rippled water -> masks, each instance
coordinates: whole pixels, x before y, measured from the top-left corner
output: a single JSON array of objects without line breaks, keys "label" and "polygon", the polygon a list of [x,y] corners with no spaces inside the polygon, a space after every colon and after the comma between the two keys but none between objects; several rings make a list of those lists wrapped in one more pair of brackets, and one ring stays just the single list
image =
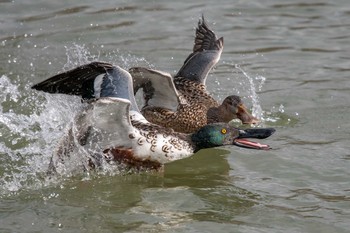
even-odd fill
[{"label": "rippled water", "polygon": [[[350,149],[349,145],[350,57],[350,5],[347,0],[329,1],[275,1],[205,1],[192,3],[188,1],[76,1],[69,3],[62,1],[4,1],[0,2],[0,226],[0,232],[244,232],[350,232]],[[258,117],[263,118],[262,126],[276,127],[277,132],[266,141],[274,148],[269,151],[258,151],[229,147],[201,151],[193,157],[167,165],[164,174],[126,174],[106,169],[100,172],[48,179],[45,174],[52,151],[80,104],[79,98],[41,93],[30,90],[31,85],[64,70],[95,60],[112,62],[126,68],[137,65],[151,67],[175,74],[192,48],[194,28],[202,12],[216,33],[225,39],[224,51],[220,61],[208,79],[209,88],[216,98],[221,99],[230,94],[240,94]]]}]

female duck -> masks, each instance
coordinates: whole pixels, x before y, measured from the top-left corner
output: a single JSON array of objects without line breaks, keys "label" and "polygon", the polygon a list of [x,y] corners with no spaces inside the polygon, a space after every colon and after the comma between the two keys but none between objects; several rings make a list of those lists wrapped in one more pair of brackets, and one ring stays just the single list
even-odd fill
[{"label": "female duck", "polygon": [[141,111],[147,120],[156,124],[171,128],[178,132],[190,133],[209,123],[222,122],[228,122],[236,118],[240,119],[244,124],[254,124],[259,121],[249,113],[239,96],[233,95],[226,97],[220,105],[210,94],[206,88],[206,81],[208,74],[214,65],[219,61],[223,48],[223,37],[218,39],[214,32],[209,28],[203,17],[198,24],[193,51],[187,58],[178,73],[173,77],[169,74],[161,71],[140,67],[133,67],[129,71],[134,80],[134,89],[136,93],[142,87],[144,94],[144,100],[145,104]]}]

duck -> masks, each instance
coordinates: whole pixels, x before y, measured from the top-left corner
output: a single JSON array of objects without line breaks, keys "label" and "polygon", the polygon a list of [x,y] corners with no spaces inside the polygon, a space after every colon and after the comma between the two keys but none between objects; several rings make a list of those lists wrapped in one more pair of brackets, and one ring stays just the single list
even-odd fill
[{"label": "duck", "polygon": [[262,128],[238,129],[226,123],[207,124],[196,131],[188,134],[177,132],[172,129],[151,123],[143,116],[138,107],[134,96],[132,76],[128,71],[118,66],[103,62],[93,62],[59,74],[32,86],[32,89],[54,94],[78,95],[82,98],[83,106],[81,111],[77,114],[59,143],[50,161],[49,170],[53,173],[59,172],[74,164],[71,160],[75,154],[84,151],[84,156],[78,156],[79,163],[77,167],[87,170],[95,169],[105,162],[109,164],[118,164],[137,171],[150,170],[161,171],[165,164],[189,157],[201,149],[231,145],[247,148],[269,150],[270,146],[249,140],[249,138],[265,139],[276,131],[272,128]]},{"label": "duck", "polygon": [[240,97],[236,95],[231,95],[226,97],[221,104],[216,100],[212,96],[208,91],[206,85],[207,77],[212,68],[216,65],[220,58],[223,48],[223,37],[218,39],[216,35],[209,27],[203,15],[198,24],[196,30],[193,51],[186,59],[183,65],[173,78],[169,73],[144,67],[133,67],[129,69],[134,81],[134,88],[135,94],[142,88],[144,104],[140,111],[148,121],[168,128],[171,128],[178,132],[186,133],[190,133],[195,131],[207,124],[221,122],[228,122],[237,118],[241,120],[243,124],[256,124],[260,121],[250,114]]}]

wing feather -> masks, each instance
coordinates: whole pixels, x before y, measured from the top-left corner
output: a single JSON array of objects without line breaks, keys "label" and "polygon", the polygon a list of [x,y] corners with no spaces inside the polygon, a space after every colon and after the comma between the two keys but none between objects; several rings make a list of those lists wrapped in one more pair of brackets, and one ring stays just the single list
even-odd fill
[{"label": "wing feather", "polygon": [[154,106],[166,108],[175,111],[181,102],[179,94],[177,91],[173,82],[173,79],[170,74],[160,71],[147,68],[139,67],[134,67],[128,70],[133,77],[134,89],[134,94],[142,87],[144,94],[145,106]]},{"label": "wing feather", "polygon": [[192,81],[200,83],[205,85],[206,79],[208,74],[215,65],[216,65],[220,58],[223,48],[223,37],[217,39],[216,35],[209,27],[207,23],[203,16],[201,21],[200,19],[196,31],[195,43],[193,48],[193,52],[188,56],[183,65],[175,76],[175,80],[178,77],[182,77]]}]

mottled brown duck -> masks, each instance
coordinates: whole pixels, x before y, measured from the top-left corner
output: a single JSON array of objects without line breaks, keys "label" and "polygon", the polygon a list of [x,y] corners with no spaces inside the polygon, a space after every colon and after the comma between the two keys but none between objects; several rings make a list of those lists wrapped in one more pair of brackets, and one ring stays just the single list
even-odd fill
[{"label": "mottled brown duck", "polygon": [[135,94],[139,89],[143,89],[144,106],[142,107],[141,112],[147,120],[155,124],[174,129],[176,132],[190,133],[195,131],[207,124],[221,122],[228,122],[234,119],[238,118],[245,124],[254,124],[258,122],[258,119],[251,115],[239,96],[233,95],[226,97],[221,104],[216,100],[212,96],[208,91],[206,85],[206,81],[208,74],[216,63],[219,61],[223,48],[223,37],[218,39],[216,35],[209,27],[203,16],[197,26],[195,40],[193,51],[187,58],[177,74],[173,77],[168,73],[152,69],[141,67],[135,67],[128,69],[134,80],[134,88]]}]

